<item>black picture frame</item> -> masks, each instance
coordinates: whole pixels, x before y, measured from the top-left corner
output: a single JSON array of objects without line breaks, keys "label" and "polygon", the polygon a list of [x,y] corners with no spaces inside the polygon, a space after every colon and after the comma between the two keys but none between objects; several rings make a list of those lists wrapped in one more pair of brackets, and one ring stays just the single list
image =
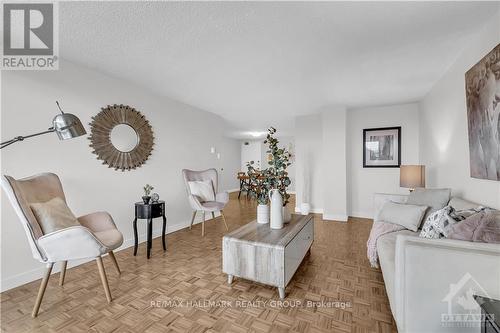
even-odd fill
[{"label": "black picture frame", "polygon": [[[375,128],[363,129],[363,168],[399,168],[401,164],[401,126],[394,127],[385,127]],[[397,135],[397,140],[393,140],[390,144],[396,144],[397,142],[397,147],[394,147],[393,151],[397,152],[397,157],[390,161],[388,159],[386,164],[383,160],[374,160],[370,161],[367,157],[369,149],[367,147],[367,142],[374,142],[372,141],[367,141],[367,136],[368,138],[371,132],[374,134],[383,135],[385,131],[388,137],[391,133]]]}]

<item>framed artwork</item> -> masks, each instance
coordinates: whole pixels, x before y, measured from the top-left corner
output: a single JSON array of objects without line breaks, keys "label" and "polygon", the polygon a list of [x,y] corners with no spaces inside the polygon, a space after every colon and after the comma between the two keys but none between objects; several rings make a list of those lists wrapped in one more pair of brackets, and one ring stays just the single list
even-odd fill
[{"label": "framed artwork", "polygon": [[390,167],[399,168],[401,164],[401,127],[388,127],[382,128],[363,129],[363,168],[388,168]]},{"label": "framed artwork", "polygon": [[470,175],[474,178],[493,180],[500,181],[500,44],[499,44],[468,71],[466,72],[465,77],[467,112],[468,126],[470,165]]}]

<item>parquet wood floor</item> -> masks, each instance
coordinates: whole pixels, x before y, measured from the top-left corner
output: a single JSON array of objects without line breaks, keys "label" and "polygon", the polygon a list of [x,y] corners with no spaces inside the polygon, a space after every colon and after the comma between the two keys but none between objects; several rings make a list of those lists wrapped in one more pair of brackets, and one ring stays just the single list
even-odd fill
[{"label": "parquet wood floor", "polygon": [[[323,221],[320,215],[315,215],[315,240],[311,250],[286,289],[288,304],[280,304],[277,289],[236,278],[232,286],[226,285],[226,276],[221,271],[221,242],[225,229],[220,218],[206,223],[206,236],[201,238],[201,225],[194,226],[193,230],[185,229],[168,235],[168,248],[166,252],[161,251],[161,238],[154,239],[151,259],[146,261],[145,244],[140,244],[137,258],[133,256],[133,247],[115,253],[123,274],[118,276],[109,258],[105,256],[104,261],[114,302],[107,305],[95,261],[67,270],[65,286],[58,287],[58,274],[51,276],[38,318],[34,319],[30,316],[40,281],[36,281],[0,294],[1,298],[1,332],[238,332],[396,332],[380,270],[370,268],[366,255],[366,241],[372,224],[371,220],[352,218],[346,223]],[[255,202],[237,198],[233,193],[225,212],[230,231],[254,219],[256,211]],[[332,307],[336,302],[347,307]],[[307,301],[314,302],[315,306],[307,306]]]}]

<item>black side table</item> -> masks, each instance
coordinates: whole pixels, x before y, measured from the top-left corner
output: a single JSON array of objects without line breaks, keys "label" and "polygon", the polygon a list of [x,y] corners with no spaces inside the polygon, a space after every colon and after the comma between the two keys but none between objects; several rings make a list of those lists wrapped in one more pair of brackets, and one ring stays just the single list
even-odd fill
[{"label": "black side table", "polygon": [[138,245],[137,223],[137,219],[147,219],[147,257],[149,260],[152,246],[152,222],[154,218],[163,217],[162,240],[163,250],[166,251],[166,243],[165,238],[166,226],[165,205],[165,201],[159,201],[154,203],[146,204],[139,202],[135,203],[135,217],[133,223],[135,243],[134,244],[134,256],[136,256]]},{"label": "black side table", "polygon": [[497,300],[485,297],[474,295],[474,298],[481,308],[482,320],[482,324],[481,333],[500,333],[500,300]]}]

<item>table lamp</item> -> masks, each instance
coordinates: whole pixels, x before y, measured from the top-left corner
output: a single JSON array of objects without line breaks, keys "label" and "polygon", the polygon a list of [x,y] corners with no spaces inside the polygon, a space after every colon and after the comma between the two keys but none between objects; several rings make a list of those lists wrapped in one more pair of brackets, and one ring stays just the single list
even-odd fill
[{"label": "table lamp", "polygon": [[400,187],[409,188],[410,192],[414,191],[415,188],[420,187],[425,187],[425,165],[401,165],[400,170]]}]

